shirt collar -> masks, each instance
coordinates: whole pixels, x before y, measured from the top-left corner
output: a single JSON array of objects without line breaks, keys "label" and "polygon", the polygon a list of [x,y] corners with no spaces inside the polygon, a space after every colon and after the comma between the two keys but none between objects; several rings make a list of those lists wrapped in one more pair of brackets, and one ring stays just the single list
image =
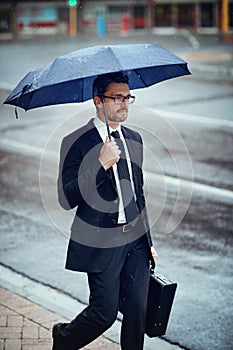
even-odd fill
[{"label": "shirt collar", "polygon": [[[94,124],[103,140],[105,141],[105,139],[107,135],[107,131],[106,124],[96,115],[95,119],[94,120]],[[110,126],[110,133],[114,131],[118,131],[121,137],[122,137],[121,124],[116,128],[118,129],[112,129]]]}]

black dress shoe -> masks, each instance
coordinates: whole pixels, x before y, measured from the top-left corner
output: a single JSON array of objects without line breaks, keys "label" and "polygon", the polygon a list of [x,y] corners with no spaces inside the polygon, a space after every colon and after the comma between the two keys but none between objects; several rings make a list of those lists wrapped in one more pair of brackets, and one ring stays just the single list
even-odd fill
[{"label": "black dress shoe", "polygon": [[59,350],[58,338],[58,334],[59,328],[64,324],[62,323],[58,323],[54,324],[52,331],[53,343],[53,345],[52,350]]}]

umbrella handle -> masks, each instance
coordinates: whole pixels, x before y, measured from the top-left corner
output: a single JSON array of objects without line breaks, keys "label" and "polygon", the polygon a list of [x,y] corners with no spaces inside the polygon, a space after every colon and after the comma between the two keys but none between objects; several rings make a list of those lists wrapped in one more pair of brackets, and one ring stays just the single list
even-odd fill
[{"label": "umbrella handle", "polygon": [[106,113],[106,108],[103,95],[101,97],[103,105],[104,112],[105,122],[106,126],[109,139],[110,141],[111,139],[110,130],[108,120],[107,111]]},{"label": "umbrella handle", "polygon": [[15,115],[16,119],[20,118],[18,117],[18,113],[17,106],[15,106]]}]

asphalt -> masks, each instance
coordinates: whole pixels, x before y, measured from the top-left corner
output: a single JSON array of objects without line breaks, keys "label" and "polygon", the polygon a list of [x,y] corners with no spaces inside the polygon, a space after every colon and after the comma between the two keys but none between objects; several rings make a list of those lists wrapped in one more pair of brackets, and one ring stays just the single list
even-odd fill
[{"label": "asphalt", "polygon": [[[72,310],[80,311],[86,306],[66,295],[60,291],[38,283],[14,271],[3,266],[0,267],[0,350],[44,350],[51,349],[51,329],[53,324],[57,321],[64,321],[72,319]],[[220,79],[232,80],[233,76],[233,53],[232,36],[230,35],[226,38],[217,36],[218,45],[198,45],[202,41],[198,35],[197,42],[193,41],[190,49],[183,52],[181,56],[188,61],[191,71],[200,75],[205,74],[211,74],[213,78]],[[120,349],[119,342],[119,336],[120,322],[118,319],[111,329],[92,343],[84,348],[87,350],[95,350],[99,349],[112,350]],[[161,338],[153,339],[153,343],[146,336],[145,350],[176,350],[181,349],[178,345],[172,344]],[[0,78],[0,88],[9,91],[11,90],[12,86]],[[186,35],[188,41],[192,42],[193,37]],[[211,40],[216,42],[216,38],[211,38]]]}]

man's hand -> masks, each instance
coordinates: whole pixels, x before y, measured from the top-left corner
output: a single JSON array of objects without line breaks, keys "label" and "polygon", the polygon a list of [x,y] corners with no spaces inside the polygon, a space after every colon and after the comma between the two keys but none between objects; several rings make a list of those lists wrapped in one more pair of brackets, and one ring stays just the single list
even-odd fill
[{"label": "man's hand", "polygon": [[158,255],[154,247],[152,245],[151,250],[151,252],[152,256],[155,261],[158,259]]},{"label": "man's hand", "polygon": [[109,137],[106,137],[105,143],[101,149],[99,157],[99,161],[104,168],[106,170],[107,170],[112,166],[119,161],[121,152],[117,144],[114,140],[109,141]]}]

